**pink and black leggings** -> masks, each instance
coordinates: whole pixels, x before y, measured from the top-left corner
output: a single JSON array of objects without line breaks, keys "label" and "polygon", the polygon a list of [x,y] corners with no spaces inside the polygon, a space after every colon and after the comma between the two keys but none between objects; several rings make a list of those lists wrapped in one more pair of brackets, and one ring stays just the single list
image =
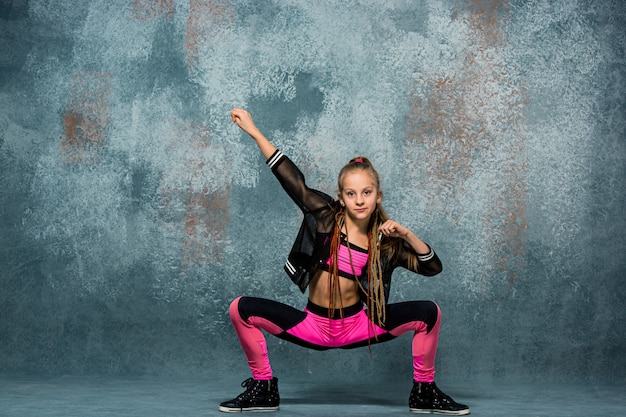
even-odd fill
[{"label": "pink and black leggings", "polygon": [[261,329],[280,338],[308,348],[323,350],[334,348],[350,349],[391,340],[409,331],[413,331],[412,348],[414,380],[418,382],[433,382],[435,371],[434,367],[441,316],[439,308],[433,301],[411,301],[387,305],[385,326],[380,327],[370,321],[361,303],[344,309],[344,318],[339,317],[339,311],[336,311],[336,317],[328,318],[328,309],[309,302],[303,311],[273,300],[251,297],[239,297],[231,303],[229,311],[230,317],[249,364],[254,379],[263,380],[272,379],[272,371],[269,360],[265,337]]}]

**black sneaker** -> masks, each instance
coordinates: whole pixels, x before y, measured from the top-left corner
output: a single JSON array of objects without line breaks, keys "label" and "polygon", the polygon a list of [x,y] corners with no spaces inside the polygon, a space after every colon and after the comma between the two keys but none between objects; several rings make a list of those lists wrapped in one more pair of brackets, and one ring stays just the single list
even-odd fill
[{"label": "black sneaker", "polygon": [[250,378],[242,382],[241,386],[247,388],[244,392],[232,400],[221,403],[219,407],[219,411],[224,412],[256,412],[277,411],[279,408],[279,402],[280,400],[277,383],[278,379],[275,377],[271,380],[256,380]]},{"label": "black sneaker", "polygon": [[434,382],[427,383],[423,382],[414,382],[414,384],[409,399],[409,407],[411,412],[416,413],[432,414],[451,415],[465,415],[470,414],[469,408],[465,405],[457,403],[449,396],[444,393],[438,388]]}]

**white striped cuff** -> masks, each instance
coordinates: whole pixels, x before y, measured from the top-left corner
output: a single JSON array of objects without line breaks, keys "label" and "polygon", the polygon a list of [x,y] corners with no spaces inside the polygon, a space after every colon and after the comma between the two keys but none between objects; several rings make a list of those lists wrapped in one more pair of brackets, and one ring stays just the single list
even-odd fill
[{"label": "white striped cuff", "polygon": [[420,255],[418,253],[418,260],[421,262],[425,262],[431,260],[434,256],[435,254],[432,248],[428,254]]},{"label": "white striped cuff", "polygon": [[272,170],[276,164],[281,160],[284,155],[280,150],[277,150],[270,158],[267,162],[267,164]]},{"label": "white striped cuff", "polygon": [[285,264],[285,266],[287,269],[292,275],[295,274],[296,270],[296,268],[292,265],[290,261],[288,260]]}]

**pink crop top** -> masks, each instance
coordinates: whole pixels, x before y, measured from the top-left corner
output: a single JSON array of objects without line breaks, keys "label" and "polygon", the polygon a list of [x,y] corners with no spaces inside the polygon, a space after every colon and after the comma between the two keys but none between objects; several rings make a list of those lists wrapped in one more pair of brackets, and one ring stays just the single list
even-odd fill
[{"label": "pink crop top", "polygon": [[[368,250],[352,244],[351,243],[349,249],[345,238],[345,235],[342,234],[341,244],[339,248],[338,257],[338,274],[343,277],[354,280],[359,276],[367,264],[368,258]],[[324,270],[329,271],[332,263],[332,257],[326,261]],[[352,260],[352,265],[351,267],[350,260]]]}]

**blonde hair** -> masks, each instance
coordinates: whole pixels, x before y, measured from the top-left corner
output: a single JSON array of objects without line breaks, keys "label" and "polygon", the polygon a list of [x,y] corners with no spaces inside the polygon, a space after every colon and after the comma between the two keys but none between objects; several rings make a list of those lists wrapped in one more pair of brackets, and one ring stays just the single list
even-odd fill
[{"label": "blonde hair", "polygon": [[[367,288],[364,288],[360,281],[355,277],[362,271],[352,271],[360,288],[367,298],[365,301],[368,309],[368,315],[372,323],[376,321],[379,326],[383,326],[386,318],[385,295],[381,261],[381,252],[385,254],[387,258],[392,259],[399,254],[402,249],[402,239],[388,238],[383,239],[377,227],[389,219],[389,217],[379,202],[370,218],[368,229],[368,241]],[[345,224],[345,211],[342,207],[337,213],[335,225],[331,242],[330,253],[332,264],[330,271],[329,287],[330,293],[330,306],[329,317],[334,314],[335,299],[337,295],[341,301],[340,287],[337,283],[339,275],[338,270],[338,254],[341,243],[341,232]],[[340,171],[338,177],[338,190],[340,195],[343,190],[343,180],[348,173],[358,169],[362,170],[371,175],[378,193],[380,193],[380,179],[379,175],[368,158],[359,156],[350,160]],[[409,254],[409,268],[417,270],[417,256]],[[348,231],[346,227],[347,244],[349,249]]]}]

